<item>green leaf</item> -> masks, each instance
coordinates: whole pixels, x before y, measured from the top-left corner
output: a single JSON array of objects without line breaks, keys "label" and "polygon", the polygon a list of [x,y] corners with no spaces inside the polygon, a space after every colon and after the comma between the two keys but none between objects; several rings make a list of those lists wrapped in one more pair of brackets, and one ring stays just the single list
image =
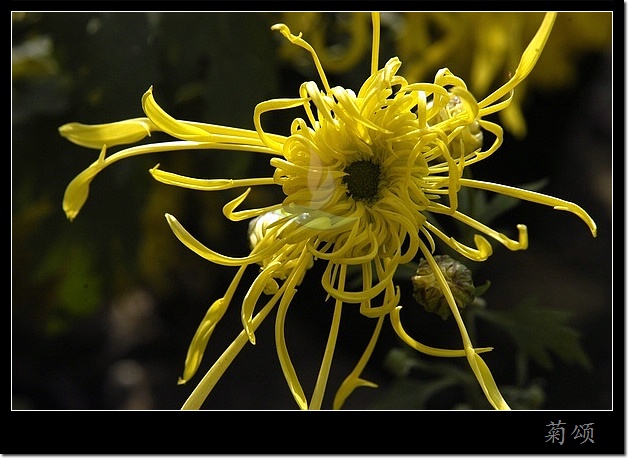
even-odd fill
[{"label": "green leaf", "polygon": [[388,389],[384,391],[382,397],[372,404],[370,408],[376,410],[426,410],[428,400],[443,390],[459,383],[459,380],[455,378],[441,378],[425,381],[406,378],[401,378],[392,382]]},{"label": "green leaf", "polygon": [[478,315],[499,326],[508,332],[521,351],[530,359],[547,369],[552,369],[553,365],[550,353],[554,354],[566,363],[575,363],[587,369],[591,369],[591,363],[579,342],[580,336],[578,332],[567,325],[570,314],[566,312],[554,310],[547,310],[536,306],[536,300],[530,299],[520,303],[509,310],[499,311],[487,309],[478,309]]},{"label": "green leaf", "polygon": [[475,295],[476,297],[480,297],[486,293],[490,287],[491,285],[490,281],[487,280],[483,285],[476,286],[475,289]]}]

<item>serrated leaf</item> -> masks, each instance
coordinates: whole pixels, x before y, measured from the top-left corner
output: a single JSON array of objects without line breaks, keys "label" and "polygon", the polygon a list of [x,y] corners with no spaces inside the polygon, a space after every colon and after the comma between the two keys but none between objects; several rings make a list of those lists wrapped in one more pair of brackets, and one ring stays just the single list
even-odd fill
[{"label": "serrated leaf", "polygon": [[579,342],[580,336],[578,332],[567,325],[570,314],[563,311],[549,310],[536,306],[536,300],[531,299],[521,302],[510,310],[498,311],[488,309],[478,310],[478,315],[503,328],[509,333],[519,348],[526,356],[546,369],[553,369],[553,364],[550,354],[553,353],[566,363],[575,363],[587,369],[592,367],[589,359]]}]

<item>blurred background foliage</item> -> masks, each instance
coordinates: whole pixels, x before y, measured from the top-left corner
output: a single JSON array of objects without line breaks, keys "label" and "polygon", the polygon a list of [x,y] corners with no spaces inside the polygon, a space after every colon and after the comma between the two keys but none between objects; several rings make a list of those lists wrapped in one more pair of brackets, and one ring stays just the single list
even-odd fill
[{"label": "blurred background foliage", "polygon": [[[123,161],[105,170],[94,180],[86,206],[71,224],[60,209],[64,191],[70,180],[97,158],[97,153],[69,143],[58,135],[57,128],[66,122],[101,123],[142,116],[140,97],[152,84],[158,102],[174,117],[252,129],[254,105],[269,98],[295,97],[304,79],[318,80],[308,55],[270,30],[272,24],[283,21],[315,46],[333,84],[357,90],[369,72],[371,25],[368,13],[216,13],[12,12],[12,392],[14,409],[179,409],[200,375],[187,386],[176,386],[189,342],[208,305],[222,294],[235,271],[211,265],[179,244],[162,215],[172,212],[199,240],[226,254],[241,256],[247,252],[246,223],[228,223],[221,209],[236,193],[201,193],[162,185],[153,181],[147,171],[159,162],[164,169],[196,177],[267,176],[271,171],[267,158],[219,151],[165,153]],[[520,222],[529,226],[530,249],[514,253],[498,247],[486,263],[468,263],[476,285],[491,284],[465,313],[476,345],[496,347],[486,360],[513,407],[532,409],[611,409],[612,332],[612,158],[611,13],[561,13],[539,64],[515,97],[517,103],[501,121],[507,131],[503,146],[493,157],[474,166],[474,178],[533,188],[581,204],[598,223],[599,236],[594,240],[585,225],[572,215],[531,204],[517,205],[480,193],[464,197],[481,219],[508,233]],[[431,13],[383,13],[380,64],[395,54],[403,61],[400,73],[410,80],[432,80],[437,69],[447,66],[481,97],[507,78],[542,17],[534,13]],[[380,389],[359,389],[346,401],[348,409],[438,409],[487,407],[465,362],[444,361],[407,351],[390,329],[384,331],[364,376],[380,385]],[[277,362],[271,321],[256,333],[258,344],[243,351],[204,406],[210,409],[296,409]],[[319,265],[309,272],[288,316],[287,340],[306,392],[313,387],[332,314],[317,278]],[[429,313],[412,301],[411,275],[415,266],[409,266],[400,282],[404,298],[404,326],[416,339],[434,346],[457,347],[460,339],[453,323]],[[354,365],[371,333],[372,321],[346,312],[329,385],[339,384]],[[237,300],[212,337],[201,374],[241,330]],[[293,113],[281,113],[268,118],[267,130],[287,135]],[[282,197],[273,188],[251,196],[262,204]]]}]

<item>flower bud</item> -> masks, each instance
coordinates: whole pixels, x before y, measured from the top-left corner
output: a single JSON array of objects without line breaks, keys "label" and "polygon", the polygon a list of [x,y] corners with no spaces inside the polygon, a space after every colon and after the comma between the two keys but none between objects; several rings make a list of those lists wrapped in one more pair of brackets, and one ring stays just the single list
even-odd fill
[{"label": "flower bud", "polygon": [[[450,307],[433,271],[425,259],[421,259],[416,274],[411,277],[414,290],[413,296],[417,302],[430,312],[436,313],[441,316],[444,321],[451,315]],[[446,255],[436,255],[434,259],[444,275],[458,308],[463,308],[475,300],[475,287],[473,283],[471,271],[461,263]]]},{"label": "flower bud", "polygon": [[[479,122],[475,119],[460,130],[456,136],[451,141],[449,145],[450,153],[454,158],[459,158],[478,150],[482,147],[484,138]],[[459,95],[452,94],[448,103],[437,115],[432,122],[437,123],[445,122],[465,111],[465,106]]]}]

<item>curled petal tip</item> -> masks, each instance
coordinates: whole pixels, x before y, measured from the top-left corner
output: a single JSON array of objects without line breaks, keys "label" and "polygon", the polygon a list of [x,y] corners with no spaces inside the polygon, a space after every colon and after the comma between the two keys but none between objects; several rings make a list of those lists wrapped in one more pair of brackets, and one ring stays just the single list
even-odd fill
[{"label": "curled petal tip", "polygon": [[78,214],[78,211],[74,211],[64,208],[64,211],[68,220],[71,222],[73,221]]},{"label": "curled petal tip", "polygon": [[282,23],[279,23],[272,26],[270,30],[275,30],[280,32],[286,38],[291,42],[294,43],[298,40],[300,40],[302,36],[302,32],[297,35],[292,34],[288,26]]},{"label": "curled petal tip", "polygon": [[106,146],[103,144],[98,160],[84,170],[69,183],[65,191],[62,206],[67,217],[71,221],[76,217],[88,198],[90,185],[95,176],[105,167],[105,162]]},{"label": "curled petal tip", "polygon": [[586,221],[589,227],[593,237],[597,237],[597,226],[595,222],[591,219],[590,221]]},{"label": "curled petal tip", "polygon": [[95,174],[91,169],[87,169],[76,177],[67,187],[65,192],[62,206],[67,217],[71,222],[76,217],[88,198],[89,190],[89,186]]},{"label": "curled petal tip", "polygon": [[243,317],[243,326],[245,332],[246,332],[249,342],[253,345],[257,344],[256,343],[256,338],[254,333],[252,329],[253,325],[253,322],[249,319],[244,319]]},{"label": "curled petal tip", "polygon": [[281,33],[285,35],[291,35],[291,33],[289,28],[286,24],[280,23],[278,23],[271,26],[271,30],[279,31]]}]

